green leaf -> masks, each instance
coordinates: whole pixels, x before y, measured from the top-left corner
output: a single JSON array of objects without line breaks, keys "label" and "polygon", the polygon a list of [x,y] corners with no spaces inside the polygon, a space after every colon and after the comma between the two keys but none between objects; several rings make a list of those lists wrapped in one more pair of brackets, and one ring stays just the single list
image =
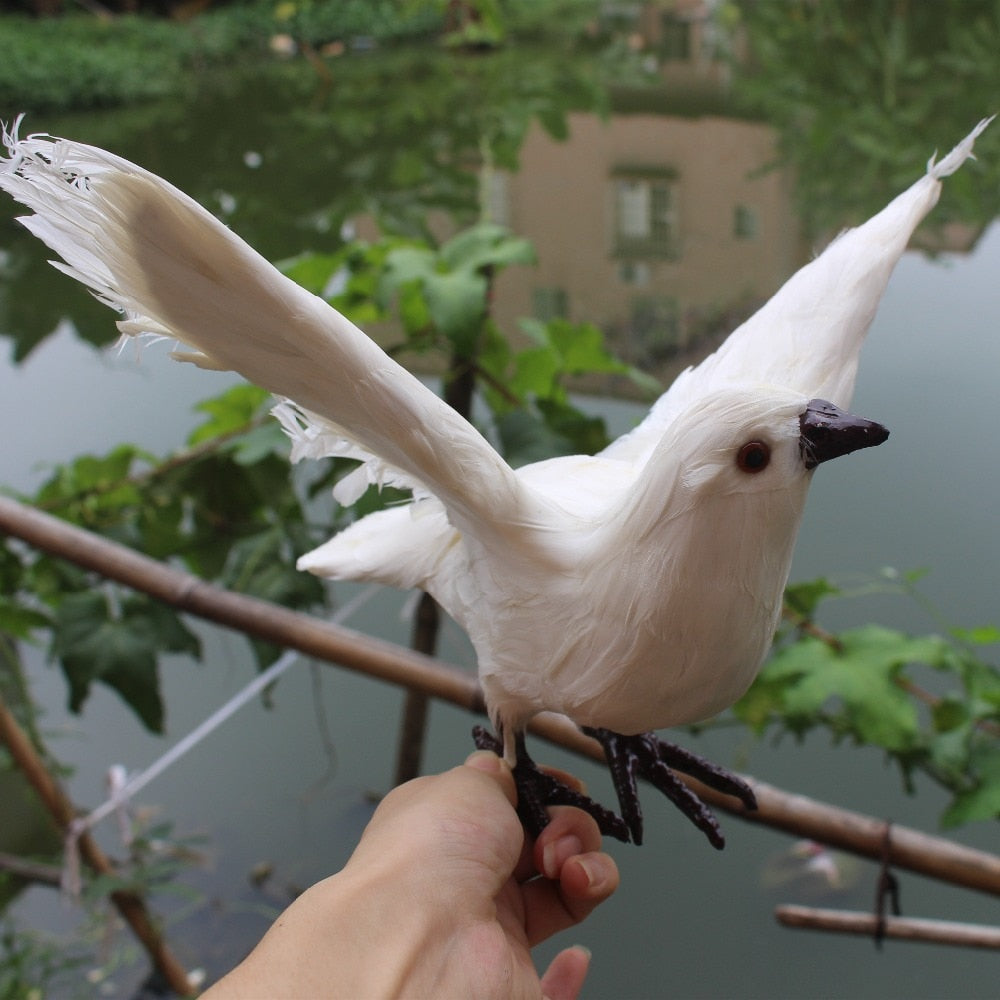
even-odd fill
[{"label": "green leaf", "polygon": [[267,391],[250,384],[243,383],[234,386],[217,396],[200,402],[195,405],[195,410],[207,414],[208,418],[192,431],[188,439],[188,445],[195,445],[217,437],[239,431],[251,423],[263,407],[270,402],[271,396]]},{"label": "green leaf", "polygon": [[623,374],[628,371],[628,366],[613,356],[605,347],[603,332],[591,323],[572,323],[563,319],[553,319],[548,324],[549,341],[561,355],[566,372],[570,374],[601,373]]},{"label": "green leaf", "polygon": [[331,276],[340,268],[344,266],[343,254],[327,254],[315,252],[309,252],[284,261],[278,262],[276,266],[287,276],[313,294],[322,295],[330,282]]},{"label": "green leaf", "polygon": [[244,466],[254,465],[268,458],[276,456],[287,462],[290,449],[289,439],[276,420],[271,419],[253,428],[235,441],[232,453],[234,461],[239,465]]},{"label": "green leaf", "polygon": [[198,640],[181,622],[172,609],[144,597],[135,596],[122,601],[120,609],[114,613],[103,593],[88,592],[67,595],[56,608],[51,654],[59,659],[69,686],[69,708],[76,713],[80,712],[94,682],[98,681],[112,688],[133,710],[149,730],[162,733],[164,711],[159,689],[157,657],[161,652],[176,652],[197,655],[200,648]]},{"label": "green leaf", "polygon": [[36,496],[36,502],[47,508],[56,509],[67,518],[91,526],[121,506],[138,502],[139,494],[128,480],[137,459],[153,461],[152,456],[133,445],[123,444],[116,446],[105,456],[82,455],[70,462],[57,467],[52,477],[41,487]]},{"label": "green leaf", "polygon": [[965,703],[954,694],[947,694],[932,706],[931,716],[935,730],[941,733],[950,732],[961,726],[967,726],[970,718],[968,708]]},{"label": "green leaf", "polygon": [[415,335],[423,334],[431,325],[432,321],[430,311],[425,297],[422,282],[414,281],[400,287],[397,304],[399,315],[405,329],[411,338],[411,344]]},{"label": "green leaf", "polygon": [[6,597],[0,595],[0,632],[18,639],[28,640],[36,630],[47,627],[50,623],[48,617],[40,612],[22,606]]},{"label": "green leaf", "polygon": [[432,324],[451,341],[460,354],[467,356],[473,352],[486,312],[487,281],[482,275],[464,271],[447,274],[428,275],[424,280],[424,292]]},{"label": "green leaf", "polygon": [[558,377],[561,371],[560,359],[555,351],[549,346],[540,346],[533,348],[527,348],[517,353],[514,359],[514,371],[509,380],[510,388],[519,396],[533,396],[541,398],[549,398],[558,387]]},{"label": "green leaf", "polygon": [[511,264],[533,264],[537,260],[533,245],[528,240],[514,236],[504,227],[491,223],[481,223],[462,231],[442,246],[439,253],[440,259],[449,270],[477,271],[483,268],[490,267],[499,270]]},{"label": "green leaf", "polygon": [[295,567],[295,560],[299,553],[293,549],[287,534],[277,527],[269,527],[257,533],[243,538],[233,545],[226,569],[226,582],[234,589],[288,607],[308,607],[322,603],[323,585],[313,574],[299,572]]},{"label": "green leaf", "polygon": [[397,247],[388,253],[379,281],[378,296],[382,301],[388,301],[403,285],[423,278],[434,273],[436,260],[434,252],[428,248],[410,245]]},{"label": "green leaf", "polygon": [[946,827],[952,827],[972,821],[997,818],[1000,814],[1000,746],[992,745],[977,755],[975,762],[979,782],[973,788],[958,793],[951,804],[945,811],[942,817],[942,824]]},{"label": "green leaf", "polygon": [[553,430],[540,416],[523,409],[516,409],[503,414],[497,418],[496,425],[505,458],[512,466],[517,467],[557,455],[571,453],[564,438]]},{"label": "green leaf", "polygon": [[814,619],[816,609],[822,599],[828,596],[837,596],[841,590],[825,578],[818,578],[811,581],[800,582],[786,587],[784,598],[787,605],[796,613],[806,620]]},{"label": "green leaf", "polygon": [[557,400],[538,400],[537,404],[545,419],[547,425],[561,437],[565,443],[564,454],[594,454],[608,445],[608,438],[603,417],[587,415],[570,404]]},{"label": "green leaf", "polygon": [[874,625],[844,632],[840,637],[842,649],[837,651],[818,639],[807,637],[777,652],[761,674],[769,681],[788,680],[782,696],[783,711],[793,716],[816,718],[823,712],[837,711],[842,725],[859,740],[893,750],[904,750],[914,745],[920,732],[915,704],[895,681],[905,665],[922,662],[935,667],[950,658],[950,651],[943,639],[935,636],[914,638]]},{"label": "green leaf", "polygon": [[1000,643],[1000,628],[991,625],[969,628],[953,628],[951,633],[960,640],[973,645],[988,645]]}]

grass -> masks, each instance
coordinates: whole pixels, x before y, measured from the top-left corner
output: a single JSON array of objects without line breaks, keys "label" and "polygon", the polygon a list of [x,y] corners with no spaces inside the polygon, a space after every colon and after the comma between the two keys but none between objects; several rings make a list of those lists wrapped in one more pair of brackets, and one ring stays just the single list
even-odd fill
[{"label": "grass", "polygon": [[4,40],[0,69],[0,119],[9,120],[18,111],[47,112],[105,108],[147,101],[182,92],[197,69],[267,55],[270,37],[284,32],[314,45],[364,35],[382,43],[425,35],[438,25],[437,14],[422,12],[403,17],[389,0],[344,0],[335,4],[254,3],[232,4],[183,23],[138,16],[123,16],[108,21],[80,14],[50,19],[35,19],[19,15],[0,15],[0,33]]}]

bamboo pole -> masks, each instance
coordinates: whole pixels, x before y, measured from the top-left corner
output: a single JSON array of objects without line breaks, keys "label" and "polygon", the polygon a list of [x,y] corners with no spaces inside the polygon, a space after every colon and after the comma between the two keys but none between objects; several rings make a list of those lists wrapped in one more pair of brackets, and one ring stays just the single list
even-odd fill
[{"label": "bamboo pole", "polygon": [[[485,703],[474,675],[389,643],[253,598],[234,594],[9,499],[0,496],[0,529],[48,552],[154,596],[175,607],[242,632],[392,683],[415,689],[482,715]],[[760,808],[750,813],[738,801],[680,775],[707,804],[750,822],[758,823],[880,861],[885,851],[885,821],[816,801],[749,778]],[[893,824],[888,864],[993,895],[1000,895],[1000,856],[969,848],[951,841]],[[600,746],[564,717],[542,713],[528,727],[539,736],[596,761],[604,760]]]},{"label": "bamboo pole", "polygon": [[[886,917],[882,929],[882,937],[926,943],[933,943],[985,949],[1000,949],[1000,927],[929,919],[894,917]],[[878,918],[870,913],[806,907],[788,904],[776,907],[775,914],[778,923],[787,927],[874,937],[879,928]]]},{"label": "bamboo pole", "polygon": [[[15,763],[30,782],[64,838],[76,814],[75,808],[38,753],[4,702],[0,699],[0,742],[7,747]],[[109,894],[111,901],[147,952],[156,969],[164,976],[171,988],[180,996],[191,996],[196,992],[185,971],[167,946],[139,894],[125,890],[114,890]],[[76,839],[80,855],[88,866],[99,874],[113,876],[117,873],[113,865],[88,832],[84,831]]]}]

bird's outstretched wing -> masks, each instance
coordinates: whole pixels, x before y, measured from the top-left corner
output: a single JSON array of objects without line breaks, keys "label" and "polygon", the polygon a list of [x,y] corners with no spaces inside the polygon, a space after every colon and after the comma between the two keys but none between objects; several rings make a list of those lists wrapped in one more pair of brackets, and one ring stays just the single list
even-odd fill
[{"label": "bird's outstretched wing", "polygon": [[375,456],[383,465],[383,476],[422,487],[443,501],[453,523],[489,544],[492,532],[506,545],[525,527],[545,520],[545,503],[525,487],[480,433],[333,308],[289,279],[192,199],[152,173],[94,146],[36,135],[18,141],[16,127],[3,133],[9,156],[0,160],[0,187],[37,213],[20,221],[63,259],[55,265],[90,287],[104,301],[125,313],[119,329],[130,335],[150,333],[177,339],[191,350],[177,356],[209,368],[228,369],[320,416],[349,443],[345,451],[357,457]]},{"label": "bird's outstretched wing", "polygon": [[993,119],[984,119],[941,161],[930,160],[925,174],[867,222],[838,236],[819,256],[795,273],[763,307],[733,332],[716,352],[680,375],[635,430],[612,444],[603,455],[631,461],[644,461],[678,414],[686,412],[703,397],[730,384],[773,385],[796,391],[808,398],[824,398],[846,408],[851,402],[861,348],[891,274],[917,226],[938,201],[942,178],[954,173],[971,156],[975,140]]}]

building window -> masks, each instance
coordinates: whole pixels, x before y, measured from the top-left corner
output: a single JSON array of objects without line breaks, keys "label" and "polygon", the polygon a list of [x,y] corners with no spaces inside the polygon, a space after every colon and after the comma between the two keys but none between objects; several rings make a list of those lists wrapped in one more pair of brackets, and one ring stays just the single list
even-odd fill
[{"label": "building window", "polygon": [[738,239],[755,239],[758,234],[758,220],[756,211],[748,206],[740,204],[735,206],[733,214],[733,235]]},{"label": "building window", "polygon": [[691,59],[692,44],[691,40],[692,30],[692,25],[690,21],[684,20],[669,12],[665,12],[661,19],[661,34],[659,48],[660,54],[663,59],[669,61],[687,61]]},{"label": "building window", "polygon": [[678,233],[675,184],[671,176],[629,174],[617,176],[614,180],[615,224],[615,252],[618,257],[677,257],[679,240]]},{"label": "building window", "polygon": [[535,287],[532,292],[532,301],[533,315],[536,319],[546,322],[556,319],[568,318],[568,307],[567,294],[564,289],[556,287]]}]

